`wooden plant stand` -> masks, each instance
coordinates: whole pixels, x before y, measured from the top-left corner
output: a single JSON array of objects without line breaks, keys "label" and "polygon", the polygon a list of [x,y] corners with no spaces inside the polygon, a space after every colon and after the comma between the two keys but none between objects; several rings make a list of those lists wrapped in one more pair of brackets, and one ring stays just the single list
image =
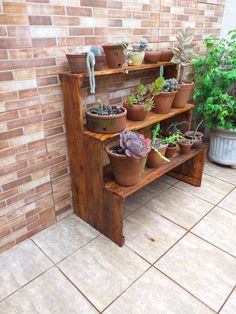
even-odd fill
[{"label": "wooden plant stand", "polygon": [[[167,173],[183,181],[200,187],[203,170],[206,151],[205,145],[198,149],[192,149],[188,155],[177,155],[168,163],[163,164],[160,168],[154,169],[146,168],[141,179],[137,184],[130,187],[122,187],[115,182],[112,176],[110,165],[104,166],[104,148],[108,141],[118,138],[120,134],[98,134],[87,130],[83,120],[83,114],[81,90],[82,80],[87,77],[87,74],[78,74],[64,73],[60,75],[64,95],[65,113],[68,147],[72,178],[72,183],[73,203],[75,214],[109,238],[121,247],[125,241],[123,234],[123,206],[125,198],[159,177]],[[159,121],[164,130],[173,120],[178,121],[184,120],[191,123],[192,109],[194,106],[190,104],[186,104],[184,108],[174,108],[167,114],[162,115],[150,112],[145,120],[136,122],[127,120],[127,126],[126,130],[139,131],[146,134],[150,134],[152,126]],[[95,72],[95,76],[104,76],[143,70],[158,69],[162,64],[165,68],[165,78],[176,77],[177,71],[176,66],[168,62],[161,62],[157,64],[146,64],[127,68],[107,69],[101,71]]]}]

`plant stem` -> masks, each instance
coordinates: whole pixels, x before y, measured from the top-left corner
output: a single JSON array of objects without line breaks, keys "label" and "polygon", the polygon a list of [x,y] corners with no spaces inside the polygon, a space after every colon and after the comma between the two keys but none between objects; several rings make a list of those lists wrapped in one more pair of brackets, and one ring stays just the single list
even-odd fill
[{"label": "plant stem", "polygon": [[180,70],[179,77],[179,84],[183,83],[182,82],[183,76],[184,68],[181,64],[180,66]]}]

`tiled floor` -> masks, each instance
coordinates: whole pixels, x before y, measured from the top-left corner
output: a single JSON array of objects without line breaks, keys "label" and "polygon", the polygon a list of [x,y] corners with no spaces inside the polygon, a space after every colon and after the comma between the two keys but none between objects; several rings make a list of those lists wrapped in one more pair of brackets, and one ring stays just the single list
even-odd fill
[{"label": "tiled floor", "polygon": [[199,189],[167,176],[162,177],[134,195],[127,200],[124,225],[126,243],[124,247],[120,248],[98,232],[73,215],[62,220],[57,224],[38,234],[0,255],[0,314],[40,313],[85,314],[103,312],[109,314],[204,314],[211,313],[236,314],[236,170],[207,163],[202,185]]}]

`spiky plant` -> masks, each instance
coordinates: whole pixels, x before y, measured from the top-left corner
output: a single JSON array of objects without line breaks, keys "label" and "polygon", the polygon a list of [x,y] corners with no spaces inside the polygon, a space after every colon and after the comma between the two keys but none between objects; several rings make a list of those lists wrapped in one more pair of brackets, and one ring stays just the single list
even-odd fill
[{"label": "spiky plant", "polygon": [[180,85],[183,81],[184,68],[198,59],[198,55],[194,52],[193,47],[194,49],[195,45],[193,42],[193,36],[192,32],[190,32],[189,28],[187,28],[179,31],[176,36],[177,42],[176,46],[173,49],[174,56],[173,57],[171,61],[172,62],[180,65],[179,79],[179,83]]}]

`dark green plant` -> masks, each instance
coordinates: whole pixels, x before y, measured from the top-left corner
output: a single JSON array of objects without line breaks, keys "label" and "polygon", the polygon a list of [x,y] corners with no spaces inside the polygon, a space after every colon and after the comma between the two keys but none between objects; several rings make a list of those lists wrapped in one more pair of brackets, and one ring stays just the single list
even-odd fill
[{"label": "dark green plant", "polygon": [[206,39],[205,42],[207,48],[207,52],[205,56],[197,60],[193,68],[192,76],[195,82],[196,86],[194,90],[194,98],[197,104],[195,112],[202,117],[209,128],[213,128],[222,127],[226,129],[236,129],[236,99],[235,95],[236,69],[236,30],[229,31],[229,39],[219,39],[213,35]]}]

